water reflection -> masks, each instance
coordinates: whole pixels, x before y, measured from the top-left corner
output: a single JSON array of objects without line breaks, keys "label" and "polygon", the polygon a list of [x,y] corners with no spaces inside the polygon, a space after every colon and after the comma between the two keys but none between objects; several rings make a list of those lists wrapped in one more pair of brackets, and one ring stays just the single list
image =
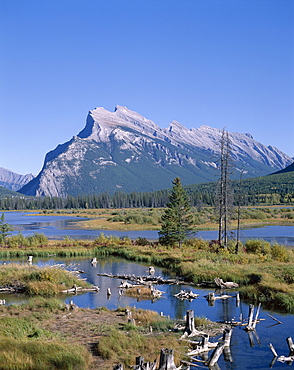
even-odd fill
[{"label": "water reflection", "polygon": [[[42,233],[50,239],[55,240],[60,240],[66,237],[77,239],[95,239],[102,233],[108,236],[113,235],[120,237],[129,237],[136,240],[139,237],[146,238],[151,240],[158,239],[158,231],[152,230],[146,230],[136,231],[132,230],[128,231],[88,230],[83,230],[79,229],[79,222],[84,219],[71,216],[52,216],[36,215],[32,216],[28,213],[22,212],[5,212],[5,220],[15,228],[14,235],[20,232],[25,236],[29,236],[36,232]],[[241,230],[241,241],[248,239],[257,239],[261,238],[272,243],[275,242],[289,246],[294,246],[294,225],[283,225],[279,226],[275,226],[267,226]],[[217,231],[209,230],[207,231],[197,231],[197,237],[205,239],[212,240],[217,238]]]},{"label": "water reflection", "polygon": [[[112,309],[134,306],[138,308],[154,310],[172,318],[183,318],[187,310],[193,309],[196,316],[205,317],[212,321],[239,320],[240,316],[247,317],[249,310],[248,305],[241,300],[238,306],[236,299],[236,291],[226,292],[233,297],[224,300],[220,299],[216,300],[214,306],[209,306],[205,296],[212,290],[204,289],[199,289],[193,286],[169,285],[158,285],[158,289],[165,292],[161,298],[155,301],[145,300],[139,301],[124,294],[120,297],[118,288],[122,280],[96,275],[101,273],[146,275],[148,268],[145,264],[134,263],[115,258],[108,258],[98,259],[95,267],[92,263],[90,258],[69,259],[40,259],[34,258],[32,263],[40,266],[62,264],[70,269],[77,269],[86,272],[80,275],[92,284],[100,287],[99,292],[88,292],[84,294],[59,296],[59,298],[67,303],[71,301],[79,307],[96,309],[103,306]],[[234,328],[231,343],[231,353],[226,356],[221,356],[218,363],[220,369],[236,369],[240,370],[247,369],[267,369],[273,356],[268,346],[271,342],[279,354],[287,354],[286,338],[290,336],[294,337],[294,315],[285,315],[275,312],[268,312],[283,323],[275,326],[276,322],[266,315],[267,312],[261,309],[259,317],[263,320],[256,326],[256,333],[249,334],[240,326]],[[200,296],[192,301],[178,299],[173,296],[181,290],[190,290]],[[1,298],[6,299],[7,304],[22,303],[25,299],[24,295],[1,294]],[[168,272],[155,267],[155,276],[170,277]],[[287,365],[277,361],[274,365],[274,369],[284,369]],[[14,260],[10,262],[25,263],[26,259],[20,260]],[[107,297],[107,288],[113,293]],[[0,263],[10,263],[3,259]]]}]

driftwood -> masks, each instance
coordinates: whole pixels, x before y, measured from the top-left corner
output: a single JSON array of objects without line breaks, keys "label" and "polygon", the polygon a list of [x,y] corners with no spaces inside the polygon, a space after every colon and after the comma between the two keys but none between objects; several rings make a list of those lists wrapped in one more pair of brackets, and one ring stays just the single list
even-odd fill
[{"label": "driftwood", "polygon": [[232,282],[225,282],[220,278],[215,278],[214,280],[215,284],[218,288],[225,289],[231,289],[239,287],[240,286],[236,283]]},{"label": "driftwood", "polygon": [[85,292],[94,291],[98,292],[100,288],[96,286],[94,286],[90,288],[85,288],[79,287],[75,285],[74,284],[73,288],[68,289],[60,291],[62,292],[60,293],[73,294],[71,293],[76,294],[81,292]]},{"label": "driftwood", "polygon": [[276,323],[282,324],[282,322],[277,319],[273,316],[267,313],[266,313],[269,317],[276,321],[278,322]]},{"label": "driftwood", "polygon": [[221,340],[217,345],[206,364],[209,367],[213,367],[217,362],[220,356],[225,349],[226,349],[226,356],[229,361],[232,362],[232,359],[230,351],[230,344],[231,340],[232,330],[231,328],[226,328],[224,331],[223,336]]},{"label": "driftwood", "polygon": [[278,355],[272,344],[270,342],[269,346],[274,356],[274,357],[271,363],[271,368],[276,361],[283,362],[287,362],[290,366],[294,360],[294,346],[293,341],[291,337],[287,337],[286,340],[288,345],[289,351],[289,355],[287,356],[281,355],[283,356],[278,356]]},{"label": "driftwood", "polygon": [[219,296],[217,296],[212,292],[208,293],[210,294],[204,296],[208,301],[209,305],[212,306],[214,305],[215,300],[221,299],[225,299],[232,298],[232,296],[223,294]]},{"label": "driftwood", "polygon": [[25,291],[23,290],[25,290],[23,286],[4,286],[0,287],[0,293],[20,293]]},{"label": "driftwood", "polygon": [[200,294],[196,294],[191,291],[190,292],[183,290],[180,291],[180,292],[174,295],[177,299],[178,298],[182,300],[184,299],[191,300],[196,299],[199,295]]},{"label": "driftwood", "polygon": [[220,278],[215,278],[214,281],[202,281],[202,282],[197,284],[197,286],[206,287],[216,288],[223,289],[231,289],[239,287],[240,286],[236,283],[232,282],[225,282]]},{"label": "driftwood", "polygon": [[249,331],[254,331],[256,327],[256,325],[259,321],[258,322],[258,317],[260,310],[261,305],[260,302],[256,312],[255,319],[253,319],[254,311],[254,305],[250,304],[249,307],[248,323],[245,328],[244,330]]},{"label": "driftwood", "polygon": [[149,275],[147,276],[143,276],[127,275],[128,274],[120,275],[116,275],[104,273],[99,273],[98,276],[103,276],[113,278],[117,278],[119,279],[131,281],[135,283],[143,285],[147,285],[151,283],[156,284],[172,284],[191,285],[191,283],[175,279],[165,279],[159,276],[158,277]]}]

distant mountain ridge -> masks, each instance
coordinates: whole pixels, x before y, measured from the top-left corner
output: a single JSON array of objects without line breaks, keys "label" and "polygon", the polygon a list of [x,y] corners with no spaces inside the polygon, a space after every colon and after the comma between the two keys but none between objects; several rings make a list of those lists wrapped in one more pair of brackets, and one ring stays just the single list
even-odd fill
[{"label": "distant mountain ridge", "polygon": [[35,177],[31,174],[21,175],[7,169],[0,167],[0,186],[2,186],[10,190],[17,191],[34,178]]},{"label": "distant mountain ridge", "polygon": [[294,162],[285,168],[281,170],[274,173],[275,174],[279,174],[283,173],[292,172],[294,171]]},{"label": "distant mountain ridge", "polygon": [[[169,187],[172,180],[177,176],[181,178],[183,184],[189,184],[212,181],[216,181],[217,171],[216,157],[219,152],[219,146],[222,130],[204,126],[188,129],[174,120],[165,130],[161,128],[152,121],[135,112],[118,105],[113,113],[99,107],[89,112],[84,129],[69,141],[56,147],[46,155],[44,165],[39,175],[23,187],[20,191],[26,195],[51,196],[61,196],[99,193],[104,192],[114,193],[119,190],[126,192],[143,192],[163,189]],[[294,161],[290,157],[276,148],[264,145],[254,140],[250,134],[230,133],[232,155],[235,165],[235,178],[242,169],[245,177],[253,177],[262,176],[284,168]]]}]

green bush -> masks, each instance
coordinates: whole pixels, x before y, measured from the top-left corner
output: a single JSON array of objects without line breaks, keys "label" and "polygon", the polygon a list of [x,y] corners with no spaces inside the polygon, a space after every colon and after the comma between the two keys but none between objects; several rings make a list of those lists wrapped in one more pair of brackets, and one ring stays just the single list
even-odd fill
[{"label": "green bush", "polygon": [[249,253],[266,255],[271,253],[271,247],[270,243],[262,239],[247,239],[245,243],[245,248],[248,254]]},{"label": "green bush", "polygon": [[273,259],[282,262],[289,262],[291,257],[290,255],[290,251],[284,246],[276,243],[271,246],[271,255]]}]

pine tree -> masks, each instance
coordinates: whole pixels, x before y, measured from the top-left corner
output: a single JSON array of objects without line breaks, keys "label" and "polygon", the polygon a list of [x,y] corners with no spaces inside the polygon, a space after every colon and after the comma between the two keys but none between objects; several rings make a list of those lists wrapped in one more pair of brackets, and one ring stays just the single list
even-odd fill
[{"label": "pine tree", "polygon": [[9,232],[14,230],[13,229],[9,224],[5,222],[5,217],[3,212],[0,218],[0,243],[4,242],[6,237],[10,234],[12,234]]},{"label": "pine tree", "polygon": [[188,196],[181,183],[178,177],[172,182],[174,186],[171,193],[169,197],[169,202],[166,206],[164,213],[161,218],[161,231],[159,231],[159,241],[161,244],[175,246],[177,243],[180,248],[184,241],[188,238],[188,236],[194,233],[192,228],[193,222],[193,217],[190,211],[190,204]]}]

